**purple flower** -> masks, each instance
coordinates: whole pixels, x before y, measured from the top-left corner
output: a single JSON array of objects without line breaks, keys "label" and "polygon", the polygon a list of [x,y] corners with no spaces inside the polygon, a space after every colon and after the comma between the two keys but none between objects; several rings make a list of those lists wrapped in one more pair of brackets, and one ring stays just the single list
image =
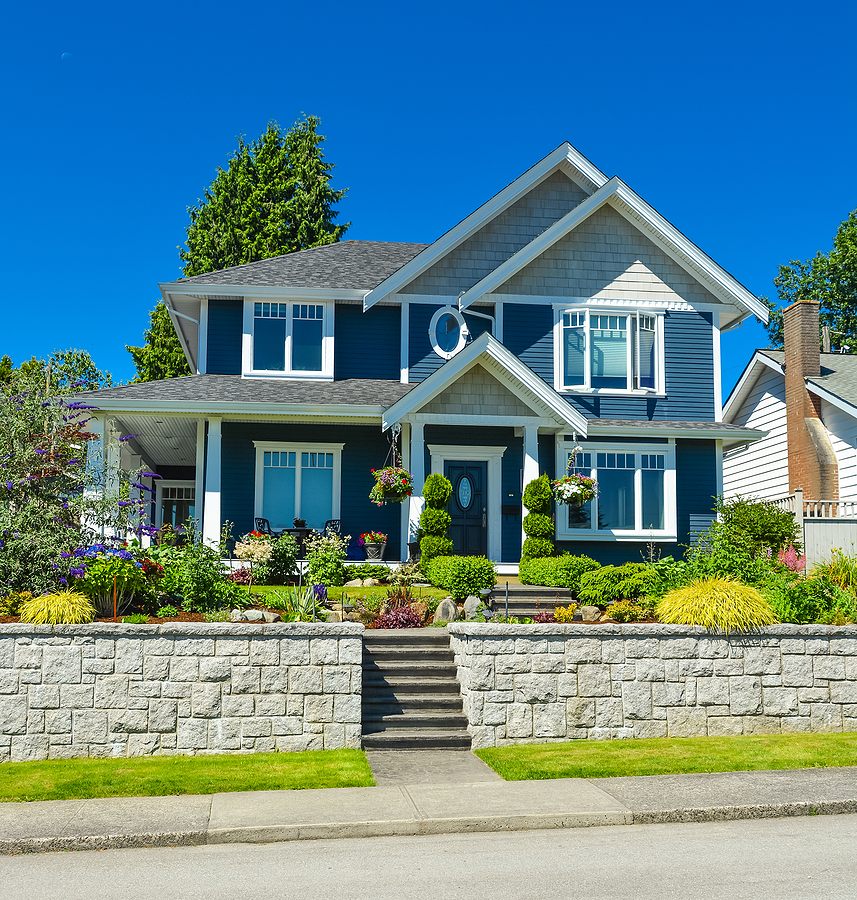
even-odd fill
[{"label": "purple flower", "polygon": [[139,432],[138,434],[131,434],[119,437],[119,442],[122,442],[127,441],[133,438],[140,436]]},{"label": "purple flower", "polygon": [[60,583],[67,586],[68,584],[68,582],[66,578],[64,577],[60,577],[59,582],[60,580]]},{"label": "purple flower", "polygon": [[160,479],[163,477],[156,473],[145,472],[141,472],[139,477],[148,478],[155,478]]},{"label": "purple flower", "polygon": [[8,482],[6,482],[6,488],[10,490],[13,488],[14,482],[10,481]]}]

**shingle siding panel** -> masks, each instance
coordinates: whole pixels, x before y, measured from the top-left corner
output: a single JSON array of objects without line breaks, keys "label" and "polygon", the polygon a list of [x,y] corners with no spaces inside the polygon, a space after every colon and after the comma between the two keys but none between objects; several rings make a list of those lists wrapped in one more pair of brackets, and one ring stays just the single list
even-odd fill
[{"label": "shingle siding panel", "polygon": [[243,301],[237,298],[232,299],[212,299],[208,301],[208,331],[206,372],[211,374],[232,375],[241,375],[241,348],[243,324]]},{"label": "shingle siding panel", "polygon": [[375,306],[364,313],[362,307],[357,305],[337,304],[335,310],[334,379],[339,380],[350,378],[400,379],[401,311],[400,306]]}]

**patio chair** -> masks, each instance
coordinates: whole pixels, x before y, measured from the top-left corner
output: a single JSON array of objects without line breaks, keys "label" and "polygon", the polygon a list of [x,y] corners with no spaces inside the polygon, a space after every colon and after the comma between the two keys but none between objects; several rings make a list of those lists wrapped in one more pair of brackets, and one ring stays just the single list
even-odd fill
[{"label": "patio chair", "polygon": [[267,518],[259,517],[255,517],[255,530],[262,533],[275,538],[281,537],[282,532],[273,531]]},{"label": "patio chair", "polygon": [[326,521],[322,531],[325,536],[329,536],[331,534],[342,535],[342,524],[341,519],[332,519]]}]

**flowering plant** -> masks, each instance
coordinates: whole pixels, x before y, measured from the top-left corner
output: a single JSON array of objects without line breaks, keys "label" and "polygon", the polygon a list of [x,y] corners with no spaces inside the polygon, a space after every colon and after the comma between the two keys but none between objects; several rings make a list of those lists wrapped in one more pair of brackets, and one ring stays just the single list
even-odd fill
[{"label": "flowering plant", "polygon": [[270,542],[271,536],[263,532],[253,530],[242,538],[244,543],[255,542]]},{"label": "flowering plant", "polygon": [[569,474],[552,482],[554,495],[557,503],[564,504],[583,504],[593,499],[598,493],[598,487],[595,479],[581,474]]},{"label": "flowering plant", "polygon": [[413,475],[408,470],[398,466],[390,466],[378,470],[372,469],[375,480],[375,484],[370,492],[369,497],[372,502],[379,506],[387,502],[402,502],[413,493]]},{"label": "flowering plant", "polygon": [[380,532],[371,531],[361,535],[357,542],[360,547],[367,543],[385,543],[387,539],[387,535]]}]

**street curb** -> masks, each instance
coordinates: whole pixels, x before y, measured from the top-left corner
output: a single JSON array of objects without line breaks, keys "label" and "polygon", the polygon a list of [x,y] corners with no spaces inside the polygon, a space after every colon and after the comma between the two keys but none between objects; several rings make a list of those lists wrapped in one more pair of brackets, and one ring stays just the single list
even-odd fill
[{"label": "street curb", "polygon": [[181,832],[143,833],[136,835],[106,835],[30,838],[0,842],[0,855],[65,851],[219,845],[234,843],[259,844],[298,841],[378,837],[505,832],[627,825],[694,823],[857,813],[857,799],[838,801],[789,803],[785,804],[687,808],[638,812],[606,812],[485,817],[465,817],[278,826],[261,826]]}]

